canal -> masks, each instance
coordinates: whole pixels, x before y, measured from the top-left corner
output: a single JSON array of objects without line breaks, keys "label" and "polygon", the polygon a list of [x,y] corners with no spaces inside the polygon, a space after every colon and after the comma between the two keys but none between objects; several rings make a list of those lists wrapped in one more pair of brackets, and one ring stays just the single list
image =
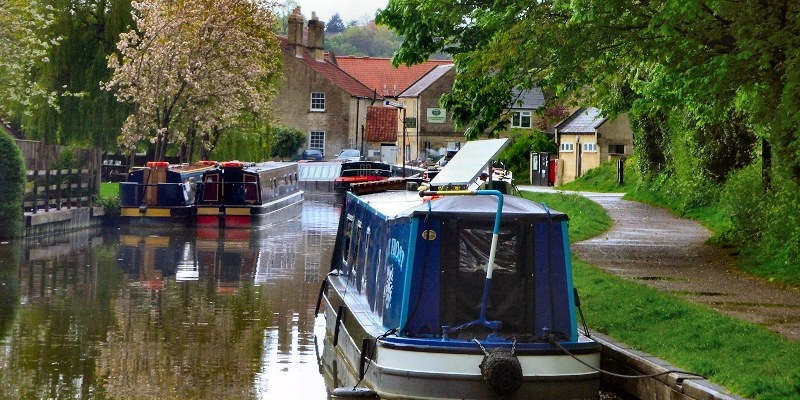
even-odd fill
[{"label": "canal", "polygon": [[[330,399],[317,362],[325,322],[314,314],[319,288],[329,268],[341,206],[306,200],[301,217],[255,230],[228,230],[163,227],[113,226],[34,240],[0,242],[0,399],[227,399],[314,400]],[[615,395],[600,393],[602,399],[615,399]]]},{"label": "canal", "polygon": [[315,320],[314,309],[320,285],[328,270],[340,209],[324,203],[306,200],[301,217],[257,230],[210,230],[121,226],[74,233],[28,243],[4,242],[0,246],[0,399],[108,399],[131,398],[234,399],[327,399],[324,381],[318,366],[314,331],[325,328]]}]

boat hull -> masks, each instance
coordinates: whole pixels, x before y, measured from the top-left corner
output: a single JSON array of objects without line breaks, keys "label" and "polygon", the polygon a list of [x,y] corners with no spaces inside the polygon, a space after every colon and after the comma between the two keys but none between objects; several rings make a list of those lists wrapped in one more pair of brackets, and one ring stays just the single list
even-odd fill
[{"label": "boat hull", "polygon": [[[545,343],[527,344],[519,343],[515,345],[515,355],[521,364],[523,376],[520,387],[511,394],[499,394],[489,386],[481,373],[480,365],[485,356],[482,348],[473,342],[456,340],[396,338],[381,331],[377,324],[370,323],[365,310],[361,310],[347,297],[357,297],[347,293],[334,282],[339,277],[329,277],[329,286],[323,297],[326,330],[322,363],[330,382],[352,387],[363,373],[362,385],[374,390],[381,399],[508,399],[512,400],[579,399],[595,399],[599,397],[600,373],[582,364],[555,346]],[[599,369],[601,344],[582,336],[579,343],[564,344],[580,360]]]},{"label": "boat hull", "polygon": [[216,206],[198,206],[196,212],[196,223],[198,227],[241,228],[248,228],[277,223],[299,216],[302,211],[302,204],[304,200],[304,192],[299,191],[290,195],[268,203],[254,206],[232,206],[228,205]]},{"label": "boat hull", "polygon": [[158,224],[171,224],[189,226],[193,226],[195,219],[196,210],[193,206],[173,207],[147,206],[139,207],[120,207],[120,215],[124,221],[135,225],[139,224],[143,225]]}]

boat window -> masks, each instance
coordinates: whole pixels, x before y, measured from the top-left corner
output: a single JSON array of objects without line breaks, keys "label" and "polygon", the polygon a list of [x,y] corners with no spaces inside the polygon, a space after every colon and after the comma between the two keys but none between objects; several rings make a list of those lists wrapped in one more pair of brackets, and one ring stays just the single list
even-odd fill
[{"label": "boat window", "polygon": [[257,180],[256,176],[252,175],[244,175],[245,187],[245,201],[249,203],[254,203],[258,201],[258,194],[259,190],[258,189]]},{"label": "boat window", "polygon": [[351,271],[356,280],[356,284],[360,286],[359,282],[361,274],[359,263],[360,256],[362,251],[361,244],[362,223],[359,220],[356,224],[355,240],[354,251],[351,266]]},{"label": "boat window", "polygon": [[203,196],[203,200],[207,202],[217,202],[219,199],[219,174],[208,174],[204,177]]},{"label": "boat window", "polygon": [[[461,231],[459,246],[459,269],[463,272],[486,271],[488,264],[492,239],[492,230],[473,228],[466,228]],[[517,271],[516,259],[512,256],[517,252],[517,244],[516,235],[509,231],[501,230],[499,235],[494,265],[494,273],[513,273]]]},{"label": "boat window", "polygon": [[[343,256],[342,261],[345,266],[349,265],[350,261],[351,248],[350,247],[352,235],[353,234],[354,216],[352,215],[347,215],[347,222],[345,227],[343,240],[342,247],[343,251],[342,256]],[[347,274],[348,273],[347,269],[342,268],[340,272]]]}]

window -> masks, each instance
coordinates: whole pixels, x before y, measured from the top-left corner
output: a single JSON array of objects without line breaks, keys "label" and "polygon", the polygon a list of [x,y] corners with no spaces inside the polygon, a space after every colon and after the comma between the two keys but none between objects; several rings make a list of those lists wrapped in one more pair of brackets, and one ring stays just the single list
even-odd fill
[{"label": "window", "polygon": [[512,118],[512,128],[522,128],[531,129],[531,111],[514,111]]},{"label": "window", "polygon": [[310,131],[309,140],[309,149],[316,149],[321,151],[324,156],[325,132],[323,131]]},{"label": "window", "polygon": [[325,93],[321,92],[311,92],[311,100],[310,111],[325,111]]},{"label": "window", "polygon": [[560,147],[560,151],[565,152],[570,152],[574,151],[574,144],[572,143],[568,143],[562,142]]},{"label": "window", "polygon": [[608,152],[611,154],[625,154],[625,145],[611,144],[608,147]]},{"label": "window", "polygon": [[586,152],[595,152],[597,151],[597,147],[596,143],[583,143],[583,151]]}]

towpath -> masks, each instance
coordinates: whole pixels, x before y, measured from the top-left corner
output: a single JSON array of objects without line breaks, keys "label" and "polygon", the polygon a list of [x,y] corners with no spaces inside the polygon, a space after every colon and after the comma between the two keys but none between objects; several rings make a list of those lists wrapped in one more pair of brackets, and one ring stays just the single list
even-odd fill
[{"label": "towpath", "polygon": [[[712,233],[697,222],[677,217],[662,209],[633,201],[621,200],[622,194],[611,194],[580,192],[585,196],[601,205],[613,221],[613,228],[601,235],[572,245],[572,252],[581,259],[624,278],[681,296],[687,300],[707,305],[725,314],[762,325],[793,340],[800,340],[800,290],[783,288],[746,275],[734,269],[734,260],[722,249],[705,243]],[[553,191],[552,189],[530,186],[520,186],[519,190],[538,191]]]}]

